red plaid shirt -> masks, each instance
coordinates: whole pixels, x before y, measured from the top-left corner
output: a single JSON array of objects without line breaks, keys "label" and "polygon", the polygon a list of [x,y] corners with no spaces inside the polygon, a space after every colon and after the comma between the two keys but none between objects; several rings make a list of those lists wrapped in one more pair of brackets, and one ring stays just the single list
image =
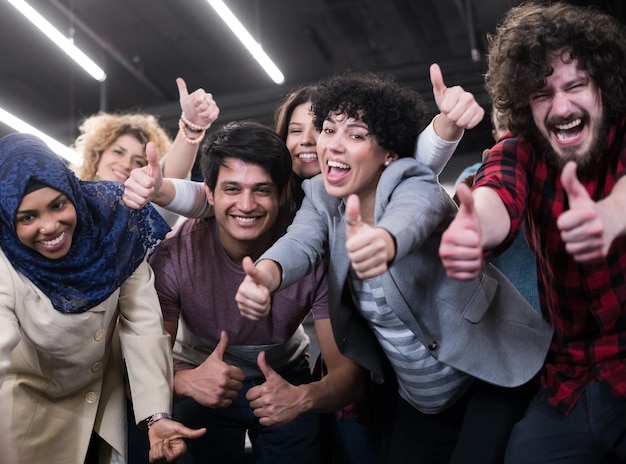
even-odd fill
[{"label": "red plaid shirt", "polygon": [[[542,377],[543,387],[551,391],[550,403],[567,414],[575,404],[588,384],[595,381],[607,382],[616,397],[626,399],[626,237],[619,237],[613,243],[606,260],[592,264],[577,264],[566,251],[556,224],[558,216],[568,209],[568,200],[560,181],[560,170],[547,164],[544,156],[523,139],[507,138],[496,145],[476,176],[474,187],[485,186],[493,188],[503,200],[512,221],[510,235],[503,245],[507,245],[526,219],[525,232],[530,245],[537,256],[538,285],[543,316],[555,329],[554,339],[547,357]],[[619,178],[626,173],[626,119],[611,127],[607,151],[599,157],[593,172],[579,179],[594,200],[598,201],[608,196]]]}]

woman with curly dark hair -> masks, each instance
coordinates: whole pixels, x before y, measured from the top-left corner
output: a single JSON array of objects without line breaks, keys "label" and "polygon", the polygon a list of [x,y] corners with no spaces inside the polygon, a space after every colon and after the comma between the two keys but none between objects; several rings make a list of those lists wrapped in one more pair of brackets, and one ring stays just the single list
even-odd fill
[{"label": "woman with curly dark hair", "polygon": [[513,137],[505,137],[492,149],[476,176],[472,190],[461,184],[457,190],[461,203],[458,215],[443,236],[440,252],[450,278],[472,280],[481,269],[484,250],[504,251],[522,226],[530,246],[537,257],[537,279],[543,317],[554,327],[555,335],[542,372],[540,390],[530,404],[523,419],[514,426],[506,454],[506,464],[567,462],[576,464],[607,462],[608,455],[620,462],[626,462],[626,320],[624,305],[626,298],[626,118],[626,36],[617,20],[594,9],[558,3],[547,6],[530,3],[511,9],[491,39],[487,85],[496,106],[506,115]]},{"label": "woman with curly dark hair", "polygon": [[[414,144],[424,122],[424,104],[418,94],[389,77],[366,73],[342,73],[320,83],[312,100],[313,121],[320,134],[316,145],[322,174],[303,183],[305,198],[289,230],[254,265],[248,257],[243,262],[247,275],[236,294],[241,314],[254,320],[270,315],[271,295],[277,288],[286,288],[310,271],[323,257],[328,256],[328,295],[330,319],[338,347],[345,356],[367,369],[374,380],[385,383],[386,394],[377,406],[389,414],[380,418],[384,444],[379,461],[397,464],[420,462],[436,463],[463,462],[501,463],[505,443],[484,442],[474,448],[475,454],[458,453],[451,459],[474,395],[488,387],[487,383],[508,387],[524,384],[539,371],[551,339],[551,330],[508,281],[487,264],[481,278],[468,283],[448,279],[437,255],[441,232],[455,216],[456,206],[438,182],[435,172],[413,158]],[[483,437],[487,440],[498,423],[485,420]]]}]

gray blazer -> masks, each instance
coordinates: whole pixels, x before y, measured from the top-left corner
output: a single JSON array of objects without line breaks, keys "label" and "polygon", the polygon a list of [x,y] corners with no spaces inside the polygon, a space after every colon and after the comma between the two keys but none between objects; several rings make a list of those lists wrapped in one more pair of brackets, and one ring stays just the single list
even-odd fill
[{"label": "gray blazer", "polygon": [[[456,213],[456,205],[439,184],[436,176],[431,170],[412,158],[402,158],[391,163],[382,174],[376,193],[375,224],[389,231],[396,240],[397,254],[388,271],[381,276],[385,296],[389,305],[396,314],[438,360],[475,377],[494,384],[509,387],[521,385],[530,379],[541,369],[552,338],[552,329],[526,301],[506,278],[493,266],[486,264],[479,278],[469,282],[456,281],[447,277],[438,253],[441,235]],[[280,239],[260,258],[274,259],[282,268],[282,287],[289,285],[310,271],[318,260],[329,252],[329,268],[328,277],[330,316],[336,341],[342,353],[367,369],[376,377],[382,376],[379,347],[367,324],[349,307],[353,304],[344,292],[350,264],[345,247],[345,227],[343,215],[344,201],[326,194],[321,175],[303,183],[305,199],[286,235]]]}]

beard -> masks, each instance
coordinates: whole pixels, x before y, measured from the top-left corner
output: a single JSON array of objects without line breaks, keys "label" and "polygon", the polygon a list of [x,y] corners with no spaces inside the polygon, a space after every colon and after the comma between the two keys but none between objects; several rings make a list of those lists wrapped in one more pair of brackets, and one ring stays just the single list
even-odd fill
[{"label": "beard", "polygon": [[580,153],[575,147],[568,147],[562,148],[560,154],[556,152],[546,137],[533,125],[532,133],[533,143],[545,157],[547,164],[556,168],[560,171],[568,161],[574,161],[577,165],[577,175],[580,177],[590,173],[597,165],[598,158],[602,156],[607,147],[608,141],[608,136],[610,125],[604,116],[601,123],[598,127],[592,143],[587,151]]}]

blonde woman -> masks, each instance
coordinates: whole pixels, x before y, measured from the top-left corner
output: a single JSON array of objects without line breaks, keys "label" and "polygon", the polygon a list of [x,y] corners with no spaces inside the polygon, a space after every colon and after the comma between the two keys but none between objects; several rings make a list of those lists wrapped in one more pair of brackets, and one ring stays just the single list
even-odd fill
[{"label": "blonde woman", "polygon": [[[199,142],[203,139],[205,132],[219,115],[219,109],[211,95],[200,88],[189,95],[185,81],[178,77],[177,82],[180,97],[181,113],[178,133],[173,141],[154,115],[137,112],[113,113],[98,113],[85,119],[80,126],[80,134],[74,143],[75,150],[81,155],[81,161],[74,169],[78,177],[83,180],[103,180],[125,182],[133,169],[147,165],[145,148],[148,141],[153,143],[166,176],[176,178],[188,178],[195,161]],[[179,216],[160,210],[160,212],[171,226]]]}]

